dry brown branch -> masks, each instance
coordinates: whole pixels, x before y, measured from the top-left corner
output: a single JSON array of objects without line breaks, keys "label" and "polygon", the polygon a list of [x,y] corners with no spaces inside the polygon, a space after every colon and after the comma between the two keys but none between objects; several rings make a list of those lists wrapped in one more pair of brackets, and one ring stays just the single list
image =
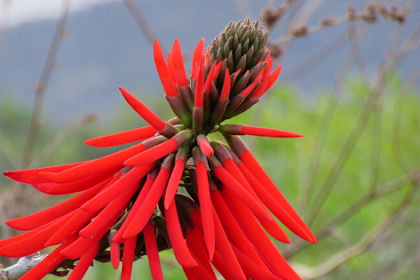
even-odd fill
[{"label": "dry brown branch", "polygon": [[28,135],[26,141],[21,168],[27,167],[30,163],[35,142],[39,128],[45,93],[48,85],[51,73],[54,67],[56,57],[64,34],[70,7],[70,0],[63,0],[63,6],[60,18],[58,20],[55,32],[40,79],[36,87],[36,94],[34,102]]},{"label": "dry brown branch", "polygon": [[348,261],[352,258],[364,252],[394,223],[401,214],[408,206],[412,199],[417,186],[412,186],[410,190],[394,212],[390,215],[384,220],[373,230],[369,233],[361,240],[356,244],[352,246],[347,248],[340,252],[321,264],[315,267],[307,267],[299,264],[293,265],[296,271],[300,274],[302,278],[307,279],[315,279],[324,275],[336,269]]},{"label": "dry brown branch", "polygon": [[[123,0],[125,4],[134,18],[138,26],[141,30],[152,47],[154,43],[154,42],[157,38],[156,34],[153,31],[151,27],[141,12],[141,11],[135,3],[131,0]],[[163,53],[167,53],[166,49],[162,43],[160,41],[160,45],[162,49]]]},{"label": "dry brown branch", "polygon": [[[420,179],[420,170],[416,171],[392,182],[386,184],[375,189],[372,189],[350,205],[347,209],[333,218],[329,223],[324,226],[319,230],[315,232],[315,235],[319,241],[327,237],[337,228],[343,224],[358,213],[365,207],[376,200],[382,197],[390,194],[394,192],[398,191],[407,186],[411,182],[418,182]],[[296,240],[296,242],[286,249],[289,249],[283,255],[288,258],[300,251],[308,247],[309,244],[300,240]]]}]

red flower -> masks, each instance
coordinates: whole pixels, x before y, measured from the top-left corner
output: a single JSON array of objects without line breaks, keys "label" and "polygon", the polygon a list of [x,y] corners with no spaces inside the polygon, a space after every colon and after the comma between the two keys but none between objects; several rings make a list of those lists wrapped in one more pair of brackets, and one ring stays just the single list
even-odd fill
[{"label": "red flower", "polygon": [[[122,279],[130,279],[133,260],[148,254],[153,279],[163,279],[158,252],[172,248],[188,279],[216,279],[210,263],[227,279],[299,279],[268,237],[264,230],[277,240],[288,243],[289,238],[271,216],[270,212],[295,234],[311,242],[316,242],[315,238],[261,167],[238,135],[250,135],[270,137],[302,137],[299,134],[273,129],[234,124],[222,125],[223,120],[233,117],[253,106],[272,85],[280,73],[280,66],[271,73],[272,61],[266,45],[267,33],[245,19],[244,23],[231,23],[203,53],[204,40],[199,42],[193,56],[191,78],[186,77],[179,41],[175,42],[166,62],[157,41],[154,47],[155,63],[168,101],[177,117],[165,122],[122,87],[120,91],[132,108],[148,122],[150,126],[88,140],[86,144],[98,147],[107,147],[145,140],[127,149],[98,159],[72,164],[29,170],[5,172],[6,176],[16,181],[32,185],[43,193],[54,195],[78,194],[66,201],[37,213],[6,222],[10,227],[27,232],[15,237],[0,241],[0,255],[8,257],[21,257],[53,245],[59,245],[48,257],[20,279],[40,279],[49,273],[57,273],[58,268],[73,269],[68,280],[81,279],[93,260],[108,261],[117,269],[122,258]],[[208,135],[219,131],[228,143],[209,140]],[[180,188],[186,188],[184,194],[178,192]]]}]

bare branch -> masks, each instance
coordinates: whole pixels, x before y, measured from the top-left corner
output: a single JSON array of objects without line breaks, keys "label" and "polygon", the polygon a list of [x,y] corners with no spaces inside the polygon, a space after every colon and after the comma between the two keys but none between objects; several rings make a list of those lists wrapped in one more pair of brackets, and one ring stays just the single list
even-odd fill
[{"label": "bare branch", "polygon": [[[141,11],[137,6],[132,0],[123,0],[125,4],[129,10],[136,21],[137,24],[151,45],[152,47],[154,43],[154,42],[157,38],[156,34],[153,31],[151,27],[146,20],[141,12]],[[160,43],[163,53],[167,53],[166,49],[162,43]]]},{"label": "bare branch", "polygon": [[36,88],[36,93],[29,130],[25,145],[22,164],[21,168],[27,167],[30,163],[32,155],[34,145],[35,141],[39,128],[39,124],[45,93],[49,80],[52,71],[54,67],[56,57],[63,37],[68,16],[70,8],[70,0],[63,0],[63,7],[62,12],[57,24],[55,32],[44,67],[39,81]]},{"label": "bare branch", "polygon": [[38,252],[37,253],[27,256],[20,258],[16,264],[6,268],[2,268],[1,263],[0,266],[0,279],[3,280],[16,280],[20,278],[31,269],[47,257],[47,254],[42,254]]}]

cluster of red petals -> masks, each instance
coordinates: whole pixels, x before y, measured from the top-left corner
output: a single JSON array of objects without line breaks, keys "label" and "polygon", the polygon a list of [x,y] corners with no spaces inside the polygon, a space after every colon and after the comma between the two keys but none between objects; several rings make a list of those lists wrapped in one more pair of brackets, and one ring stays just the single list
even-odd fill
[{"label": "cluster of red petals", "polygon": [[[231,89],[239,72],[231,74],[226,68],[218,90],[215,85],[222,69],[221,61],[210,64],[201,40],[194,52],[191,77],[187,78],[178,39],[170,55],[165,59],[156,41],[154,51],[155,63],[168,100],[177,117],[168,121],[163,121],[126,90],[120,87],[122,94],[133,109],[151,125],[149,126],[88,140],[84,143],[91,146],[106,147],[141,141],[133,146],[98,159],[65,165],[21,171],[4,172],[5,176],[22,183],[30,184],[47,195],[78,194],[57,205],[25,217],[14,219],[7,222],[10,227],[26,233],[0,241],[0,255],[8,257],[22,257],[54,245],[59,245],[49,256],[20,279],[37,280],[61,267],[66,260],[74,260],[75,265],[68,279],[72,280],[81,279],[94,259],[101,260],[108,258],[116,269],[122,260],[122,280],[130,279],[133,260],[147,254],[153,279],[163,279],[158,251],[171,248],[188,279],[217,279],[211,265],[227,279],[300,279],[276,248],[266,232],[279,241],[289,243],[289,238],[278,224],[276,218],[295,234],[309,242],[316,242],[315,238],[256,160],[238,135],[250,135],[270,137],[300,137],[301,135],[286,131],[235,124],[223,125],[220,122],[245,110],[255,103],[273,83],[280,72],[280,67],[271,73],[271,57],[266,58],[266,65],[242,91],[232,96]],[[208,139],[208,134],[219,131],[225,138],[228,144]]]}]

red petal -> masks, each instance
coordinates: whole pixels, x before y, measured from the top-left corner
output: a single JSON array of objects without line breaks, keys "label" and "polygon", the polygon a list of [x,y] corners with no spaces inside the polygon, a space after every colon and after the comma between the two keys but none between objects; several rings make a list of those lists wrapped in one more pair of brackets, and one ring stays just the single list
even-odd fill
[{"label": "red petal", "polygon": [[119,169],[123,167],[123,162],[128,158],[134,155],[144,151],[144,147],[142,143],[140,143],[128,148],[104,157],[94,160],[88,162],[66,170],[59,173],[43,172],[40,174],[49,180],[54,182],[63,183],[74,181],[78,179],[86,177],[91,175],[95,173],[106,172],[110,171],[114,169]]},{"label": "red petal", "polygon": [[119,243],[112,241],[110,245],[110,251],[111,263],[114,269],[116,269],[119,267],[120,257],[120,243]]},{"label": "red petal", "polygon": [[80,207],[84,203],[90,199],[95,195],[105,186],[107,182],[105,181],[86,191],[68,200],[46,209],[32,214],[27,216],[7,221],[7,225],[15,229],[20,230],[30,230],[39,227],[57,219],[63,216]]},{"label": "red petal", "polygon": [[243,125],[240,131],[242,136],[243,135],[250,135],[266,137],[291,138],[294,137],[303,137],[303,135],[291,132],[276,129],[260,127],[251,126],[247,126]]},{"label": "red petal", "polygon": [[193,267],[198,265],[192,256],[188,248],[183,236],[180,224],[176,207],[175,200],[174,200],[165,211],[165,215],[166,219],[168,233],[170,240],[175,256],[180,264],[184,267]]},{"label": "red petal", "polygon": [[91,219],[97,215],[97,213],[93,213],[87,212],[80,210],[76,210],[75,214],[69,219],[67,219],[65,224],[55,231],[51,237],[45,243],[45,247],[47,247],[58,244],[66,240],[74,234],[76,233],[88,223]]},{"label": "red petal", "polygon": [[124,190],[128,190],[133,188],[137,190],[139,181],[153,168],[153,164],[149,164],[139,167],[135,167],[126,174],[116,181],[110,186],[90,200],[81,206],[82,209],[88,211],[93,212],[98,211],[103,208],[114,199],[122,194]]},{"label": "red petal", "polygon": [[301,225],[304,223],[300,220],[294,220],[284,209],[271,195],[258,181],[250,172],[241,162],[238,166],[257,194],[262,201],[273,214],[287,227],[293,232],[299,236],[302,236],[302,238],[312,240],[311,236],[307,234],[306,230],[303,229]]},{"label": "red petal", "polygon": [[51,183],[55,184],[44,193],[51,195],[66,195],[84,191],[90,189],[98,184],[102,183],[106,184],[110,181],[115,173],[113,169],[111,172],[105,173],[97,173],[90,176],[79,179],[71,182],[58,184],[59,183]]},{"label": "red petal", "polygon": [[206,270],[209,274],[215,277],[214,272],[209,262],[209,258],[205,247],[199,235],[201,235],[200,234],[197,229],[193,228],[190,228],[186,233],[186,239],[188,247],[193,254],[200,263]]},{"label": "red petal", "polygon": [[269,78],[266,90],[270,89],[271,87],[277,79],[280,74],[282,67],[281,65],[277,67],[269,77]]},{"label": "red petal", "polygon": [[151,273],[153,280],[164,280],[163,275],[158,253],[159,253],[156,241],[156,238],[153,226],[149,224],[147,224],[143,230],[146,249],[147,254],[149,261],[149,265]]},{"label": "red petal", "polygon": [[122,237],[128,226],[132,221],[139,208],[140,208],[148,194],[155,180],[154,176],[149,176],[143,186],[137,198],[126,219],[121,227],[115,235],[112,240],[115,242],[119,243],[123,243],[124,241],[123,237]]},{"label": "red petal", "polygon": [[4,172],[3,175],[15,181],[27,184],[38,184],[47,183],[51,182],[38,174],[41,172],[60,172],[64,170],[69,169],[76,166],[81,165],[89,161],[84,161],[86,162],[81,162],[69,164],[50,167],[41,168],[26,170],[12,171]]},{"label": "red petal", "polygon": [[185,162],[183,159],[179,159],[175,161],[175,166],[172,172],[168,183],[167,188],[165,195],[164,206],[166,210],[172,202],[174,198],[176,192],[177,192],[179,185],[185,166]]},{"label": "red petal", "polygon": [[237,258],[247,277],[251,278],[252,279],[277,280],[281,280],[281,279],[275,276],[267,269],[261,267],[256,264],[253,259],[249,258],[249,256],[248,256],[239,250],[236,246],[232,245],[232,247]]},{"label": "red petal", "polygon": [[244,231],[248,238],[254,245],[268,264],[282,277],[286,279],[300,279],[298,275],[292,269],[265,233],[251,212],[247,210],[243,203],[236,198],[234,194],[227,189],[224,189],[222,193],[223,198],[235,217],[238,223]]},{"label": "red petal", "polygon": [[60,252],[64,249],[70,245],[76,240],[77,236],[75,234],[74,236],[61,245],[46,257],[43,261],[38,264],[28,272],[22,276],[19,280],[41,280],[45,276],[52,271],[61,263],[66,259]]},{"label": "red petal", "polygon": [[236,279],[247,279],[233,251],[230,243],[222,226],[217,214],[215,210],[213,209],[214,224],[215,228],[216,236],[216,246],[218,250],[221,254],[226,264],[230,269],[231,273],[235,275]]},{"label": "red petal", "polygon": [[0,246],[0,255],[6,257],[22,257],[36,252],[46,247],[44,244],[52,235],[66,223],[66,219],[69,216],[65,216],[58,220],[51,223],[44,227],[40,230],[36,230],[28,232],[17,237],[13,238],[14,237],[0,241],[5,244]]},{"label": "red petal", "polygon": [[312,242],[316,243],[316,239],[310,230],[301,219],[291,206],[272,181],[264,170],[259,164],[254,157],[249,151],[244,151],[240,157],[244,164],[248,169],[258,180],[284,209],[292,217],[294,221],[298,222],[300,227],[305,231],[306,235],[298,235],[306,240]]},{"label": "red petal", "polygon": [[224,99],[229,97],[230,92],[231,88],[231,79],[229,71],[229,69],[226,69],[225,74],[225,76],[222,91],[220,97],[220,99]]},{"label": "red petal", "polygon": [[174,138],[172,138],[143,152],[128,159],[124,162],[124,165],[131,166],[141,166],[145,164],[153,162],[169,154],[175,150],[178,146],[178,144]]},{"label": "red petal", "polygon": [[140,233],[148,222],[152,214],[155,209],[162,194],[167,184],[170,175],[170,171],[165,168],[161,168],[159,174],[154,182],[152,187],[148,194],[143,203],[136,212],[136,213],[126,230],[123,234],[123,238],[128,238],[136,235]]},{"label": "red petal", "polygon": [[201,39],[197,45],[195,49],[193,54],[191,70],[192,72],[192,76],[195,77],[195,75],[194,70],[196,69],[196,65],[200,59],[203,53],[204,41],[204,39]]},{"label": "red petal", "polygon": [[133,236],[133,237],[128,238],[126,242],[125,241],[123,256],[123,262],[121,276],[121,280],[129,280],[131,279],[132,267],[133,261],[134,263],[134,258],[137,241],[137,236]]},{"label": "red petal", "polygon": [[96,138],[92,138],[83,142],[87,145],[97,147],[108,147],[126,144],[141,140],[146,139],[155,135],[157,131],[154,127],[150,126],[143,127],[134,129],[113,134]]},{"label": "red petal", "polygon": [[220,181],[236,195],[254,214],[264,219],[268,220],[272,220],[270,214],[256,201],[254,197],[244,189],[245,188],[221,166],[214,167],[212,170]]},{"label": "red petal", "polygon": [[174,46],[173,44],[172,54],[174,70],[177,81],[177,84],[181,87],[188,86],[188,80],[185,71],[182,54],[181,49],[181,47],[178,39],[175,39]]},{"label": "red petal", "polygon": [[115,214],[117,215],[113,215],[113,217],[108,223],[103,225],[99,232],[92,238],[88,239],[86,239],[79,237],[75,242],[65,249],[61,251],[63,255],[70,259],[77,259],[84,255],[94,243],[97,243],[106,234],[109,229],[116,221],[120,216],[120,213]]},{"label": "red petal", "polygon": [[133,187],[131,187],[126,190],[119,196],[118,196],[110,203],[84,228],[79,232],[79,236],[87,239],[92,237],[99,232],[103,225],[108,223],[116,213],[121,213],[127,206],[127,204],[139,187],[136,185]]},{"label": "red petal", "polygon": [[69,280],[81,280],[85,274],[92,263],[96,255],[99,250],[99,246],[98,243],[96,243],[92,245],[92,246],[80,259],[68,278],[66,279]]},{"label": "red petal", "polygon": [[199,162],[196,166],[197,179],[198,187],[198,195],[202,216],[203,227],[204,235],[209,255],[209,259],[212,260],[214,254],[215,246],[215,230],[214,228],[212,204],[210,196],[210,191],[207,172],[206,166],[204,162]]},{"label": "red petal", "polygon": [[210,71],[207,76],[204,87],[204,93],[205,91],[208,95],[210,92],[212,83],[214,80],[214,72],[217,66],[216,63],[216,61],[214,61],[214,62],[210,70]]},{"label": "red petal", "polygon": [[[157,70],[164,89],[167,95],[170,96],[176,96],[177,94],[177,90],[173,80],[172,79],[167,66],[160,46],[157,40],[155,40],[154,45],[154,59],[156,67]],[[143,118],[145,117],[135,109]],[[156,128],[159,130],[161,129]],[[151,124],[154,126],[152,123]]]},{"label": "red petal", "polygon": [[247,255],[257,264],[262,267],[266,267],[264,263],[261,259],[258,253],[250,242],[237,222],[222,197],[219,191],[217,189],[211,192],[212,200],[216,211],[227,235],[231,242],[237,246],[242,251]]},{"label": "red petal", "polygon": [[199,108],[203,108],[204,92],[204,75],[203,64],[203,60],[202,57],[199,61],[197,72],[197,77],[195,86],[194,97],[194,106]]},{"label": "red petal", "polygon": [[120,90],[126,100],[133,109],[152,126],[159,131],[164,129],[166,125],[166,123],[161,119],[146,106],[132,95],[126,90],[124,88],[120,87],[119,88]]}]

